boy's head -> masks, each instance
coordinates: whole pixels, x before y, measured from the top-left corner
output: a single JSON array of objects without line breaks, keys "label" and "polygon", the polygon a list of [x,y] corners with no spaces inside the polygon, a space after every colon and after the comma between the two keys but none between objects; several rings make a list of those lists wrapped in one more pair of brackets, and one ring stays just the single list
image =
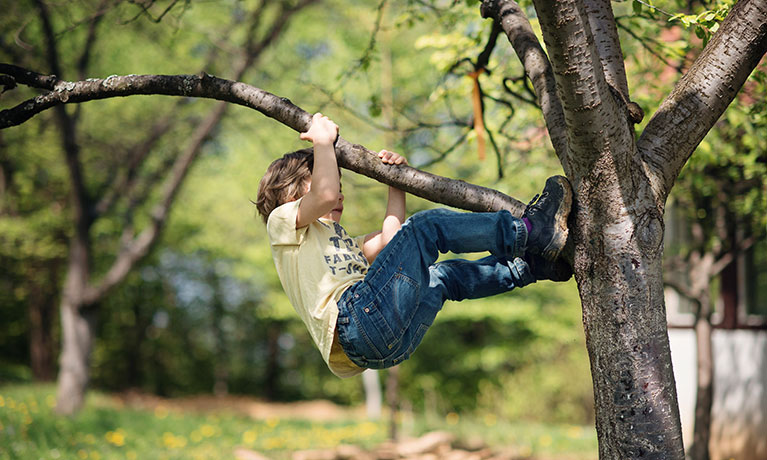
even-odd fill
[{"label": "boy's head", "polygon": [[258,212],[265,223],[273,210],[284,203],[296,200],[304,195],[307,190],[307,185],[311,179],[313,164],[313,152],[312,148],[308,148],[289,153],[271,163],[259,184],[256,204]]}]

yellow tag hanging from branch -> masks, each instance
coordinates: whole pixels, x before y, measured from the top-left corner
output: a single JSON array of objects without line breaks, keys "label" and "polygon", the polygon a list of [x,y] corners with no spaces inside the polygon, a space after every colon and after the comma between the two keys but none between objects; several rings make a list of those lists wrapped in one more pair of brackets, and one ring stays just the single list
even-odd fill
[{"label": "yellow tag hanging from branch", "polygon": [[473,105],[474,123],[474,128],[477,138],[478,156],[481,161],[485,159],[485,129],[483,120],[483,116],[481,96],[481,92],[479,82],[479,75],[484,71],[483,67],[473,72],[470,72],[468,75],[473,81],[472,101]]}]

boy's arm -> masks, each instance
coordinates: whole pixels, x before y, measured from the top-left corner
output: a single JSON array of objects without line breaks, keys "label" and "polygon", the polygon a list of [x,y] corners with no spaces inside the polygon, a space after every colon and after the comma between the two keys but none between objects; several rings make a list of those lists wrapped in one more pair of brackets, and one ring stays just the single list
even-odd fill
[{"label": "boy's arm", "polygon": [[[406,215],[406,196],[405,192],[394,187],[389,187],[387,207],[386,214],[383,221],[381,231],[372,233],[366,236],[363,248],[363,253],[371,264],[383,248],[388,244],[404,222]],[[407,164],[406,159],[400,155],[389,151],[383,150],[378,154],[384,163],[396,165],[403,164]]]},{"label": "boy's arm", "polygon": [[296,221],[296,228],[300,228],[308,225],[315,220],[331,211],[337,205],[340,189],[340,180],[334,147],[334,143],[338,133],[338,126],[327,117],[317,112],[313,117],[310,129],[306,132],[300,134],[300,139],[312,141],[314,148],[314,163],[309,191],[303,197],[298,209]]}]

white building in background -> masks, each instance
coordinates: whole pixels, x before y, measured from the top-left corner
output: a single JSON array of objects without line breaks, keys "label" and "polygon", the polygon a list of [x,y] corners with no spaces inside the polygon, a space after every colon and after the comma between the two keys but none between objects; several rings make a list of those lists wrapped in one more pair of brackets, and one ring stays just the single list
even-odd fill
[{"label": "white building in background", "polygon": [[[711,460],[767,460],[767,241],[762,241],[723,272],[718,282],[718,298],[714,320],[713,344],[714,364],[714,399],[712,411],[712,437],[710,445]],[[685,447],[690,446],[693,436],[696,389],[696,345],[691,305],[670,289],[666,289],[666,296],[672,357],[677,387]]]}]

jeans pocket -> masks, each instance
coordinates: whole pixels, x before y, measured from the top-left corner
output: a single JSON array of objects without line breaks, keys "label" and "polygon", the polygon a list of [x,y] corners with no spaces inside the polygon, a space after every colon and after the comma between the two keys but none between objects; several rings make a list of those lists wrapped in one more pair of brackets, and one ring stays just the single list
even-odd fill
[{"label": "jeans pocket", "polygon": [[382,351],[383,356],[389,355],[401,340],[403,335],[409,326],[417,310],[420,292],[419,285],[416,281],[400,272],[395,272],[375,296],[374,309],[370,312],[374,317],[376,326],[381,334],[385,347]]}]

